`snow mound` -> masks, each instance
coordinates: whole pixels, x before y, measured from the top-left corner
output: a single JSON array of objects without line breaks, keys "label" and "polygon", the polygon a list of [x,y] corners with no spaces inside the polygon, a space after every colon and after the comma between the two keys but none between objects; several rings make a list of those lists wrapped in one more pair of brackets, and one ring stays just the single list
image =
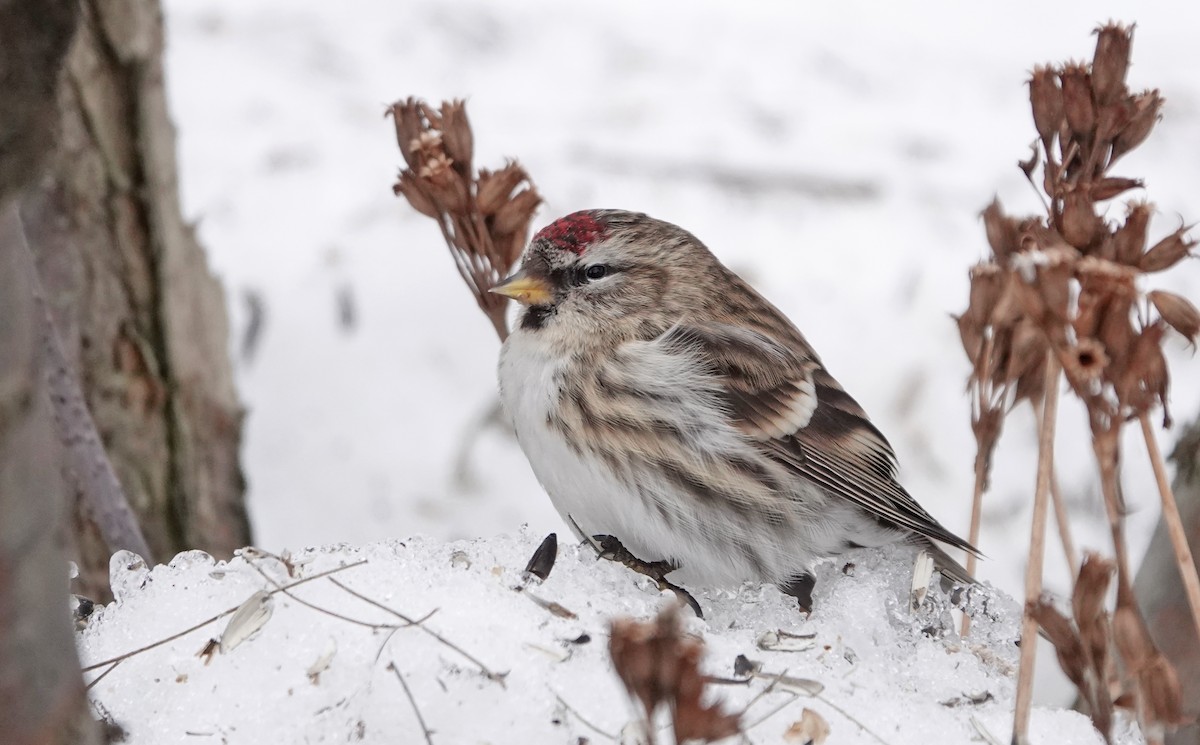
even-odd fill
[{"label": "snow mound", "polygon": [[[575,544],[560,546],[555,567],[545,583],[526,583],[521,574],[540,539],[524,531],[517,536],[444,543],[421,539],[309,549],[281,560],[250,549],[228,563],[191,551],[151,570],[123,553],[113,557],[112,582],[117,601],[97,611],[77,639],[85,667],[139,649],[223,613],[211,623],[88,675],[106,674],[90,691],[97,710],[124,730],[127,743],[425,742],[418,711],[434,743],[525,743],[630,742],[636,714],[612,669],[607,650],[609,621],[616,616],[651,617],[669,600],[650,581]],[[912,551],[895,548],[854,553],[844,560],[819,566],[812,616],[801,615],[792,598],[760,585],[694,593],[707,618],[686,617],[685,630],[705,641],[705,671],[718,678],[735,679],[735,661],[741,654],[760,671],[746,682],[709,686],[731,711],[745,709],[749,742],[779,743],[806,707],[824,718],[831,728],[830,742],[928,743],[977,741],[987,736],[1009,741],[1020,606],[988,586],[974,588],[961,599],[975,617],[968,637],[958,637],[951,615],[951,598],[935,585],[919,609],[909,610]],[[1033,741],[1061,745],[1102,742],[1086,718],[1073,712],[1041,709],[1033,713]],[[340,567],[344,569],[268,596],[263,593]],[[1131,727],[1118,742],[1141,742]],[[380,606],[422,623],[412,627]],[[249,602],[247,611],[224,613]]]}]

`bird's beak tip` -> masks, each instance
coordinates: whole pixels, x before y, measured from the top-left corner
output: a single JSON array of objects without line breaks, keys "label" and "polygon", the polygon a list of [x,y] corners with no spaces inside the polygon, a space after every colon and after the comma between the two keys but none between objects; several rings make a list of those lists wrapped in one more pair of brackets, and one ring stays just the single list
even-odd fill
[{"label": "bird's beak tip", "polygon": [[499,294],[513,299],[525,305],[535,305],[549,303],[553,297],[552,289],[544,279],[528,275],[521,270],[488,290],[489,292]]}]

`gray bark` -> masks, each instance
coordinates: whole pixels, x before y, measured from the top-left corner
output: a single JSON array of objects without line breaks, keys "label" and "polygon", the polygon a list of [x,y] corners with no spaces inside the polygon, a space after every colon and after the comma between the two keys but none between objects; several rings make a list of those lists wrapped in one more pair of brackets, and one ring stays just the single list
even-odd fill
[{"label": "gray bark", "polygon": [[53,97],[63,56],[76,26],[77,4],[72,0],[0,0],[0,157],[0,737],[13,745],[100,742],[99,728],[89,715],[66,605],[65,490],[59,477],[58,450],[51,424],[46,382],[38,352],[37,311],[30,288],[33,272],[21,230],[15,199],[39,170],[52,144],[57,115]]},{"label": "gray bark", "polygon": [[[180,550],[198,548],[222,557],[251,541],[238,458],[242,413],[235,394],[227,346],[228,333],[222,289],[207,269],[203,253],[180,212],[176,180],[175,133],[167,113],[162,70],[163,21],[157,0],[83,0],[80,32],[66,59],[64,80],[56,99],[60,136],[43,178],[22,202],[22,217],[66,360],[78,374],[84,398],[154,559],[164,560]],[[109,547],[82,499],[74,510],[77,558],[85,591],[100,599],[106,597]]]},{"label": "gray bark", "polygon": [[98,742],[98,730],[88,716],[67,604],[67,581],[65,513],[66,491],[59,474],[60,450],[53,430],[46,381],[39,355],[37,308],[29,288],[35,277],[23,241],[16,205],[0,206],[0,319],[0,428],[0,569],[0,733],[7,744]]},{"label": "gray bark", "polygon": [[[1193,718],[1200,717],[1200,641],[1197,637],[1166,527],[1160,520],[1136,578],[1135,589],[1138,601],[1149,624],[1152,638],[1176,668],[1183,691],[1184,714]],[[1184,433],[1171,457],[1177,468],[1174,493],[1194,556],[1200,557],[1200,420]],[[1200,725],[1193,724],[1168,736],[1166,745],[1200,745]]]}]

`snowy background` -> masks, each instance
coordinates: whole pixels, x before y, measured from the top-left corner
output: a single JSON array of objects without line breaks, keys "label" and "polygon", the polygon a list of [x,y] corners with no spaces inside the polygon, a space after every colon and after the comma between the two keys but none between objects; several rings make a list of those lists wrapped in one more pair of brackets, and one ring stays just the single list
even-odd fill
[{"label": "snowy background", "polygon": [[[1014,212],[1036,211],[1041,204],[1016,167],[1034,137],[1024,82],[1034,63],[1091,56],[1094,26],[1109,18],[1137,22],[1130,86],[1161,88],[1167,100],[1164,122],[1118,174],[1145,178],[1161,216],[1151,230],[1159,235],[1200,214],[1200,70],[1193,51],[1199,11],[1172,3],[1016,2],[997,7],[939,1],[919,4],[662,2],[411,2],[288,0],[167,0],[169,95],[179,129],[183,202],[229,294],[239,386],[249,413],[244,454],[257,544],[271,550],[422,535],[439,541],[514,532],[523,523],[537,536],[562,527],[515,443],[499,426],[481,424],[495,402],[496,338],[458,278],[434,224],[391,195],[400,158],[385,107],[402,96],[467,97],[481,166],[518,156],[547,198],[535,227],[578,208],[623,206],[686,226],[795,320],[842,383],[863,404],[896,447],[908,489],[950,528],[967,533],[974,447],[962,385],[968,368],[949,314],[965,307],[968,268],[987,251],[978,213],[995,194]],[[984,518],[982,577],[1019,594],[1035,461],[1032,417],[1023,409],[1009,420]],[[1067,405],[1059,438],[1060,473],[1082,546],[1107,547],[1082,411]],[[1134,555],[1140,555],[1157,516],[1157,498],[1142,449],[1130,438],[1125,472]],[[1175,340],[1173,404],[1181,422],[1200,413],[1197,361]],[[1197,294],[1200,272],[1189,262],[1165,286]],[[1061,552],[1051,542],[1047,559],[1053,587],[1066,585]],[[244,349],[255,304],[264,310],[257,345]]]}]

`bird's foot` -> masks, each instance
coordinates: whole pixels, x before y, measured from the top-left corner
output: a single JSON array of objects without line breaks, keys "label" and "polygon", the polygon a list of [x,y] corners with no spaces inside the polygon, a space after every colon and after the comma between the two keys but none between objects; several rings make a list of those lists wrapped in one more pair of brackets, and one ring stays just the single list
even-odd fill
[{"label": "bird's foot", "polygon": [[619,539],[610,535],[593,535],[593,539],[599,550],[599,557],[620,563],[629,569],[650,578],[655,581],[660,591],[669,590],[689,606],[698,617],[704,618],[700,605],[688,591],[665,578],[667,574],[679,568],[677,564],[664,560],[648,562],[637,557],[624,547]]},{"label": "bird's foot", "polygon": [[779,589],[785,594],[796,597],[799,608],[804,614],[810,614],[813,606],[812,593],[815,586],[815,577],[810,573],[806,572],[791,579],[785,583],[779,585]]}]

